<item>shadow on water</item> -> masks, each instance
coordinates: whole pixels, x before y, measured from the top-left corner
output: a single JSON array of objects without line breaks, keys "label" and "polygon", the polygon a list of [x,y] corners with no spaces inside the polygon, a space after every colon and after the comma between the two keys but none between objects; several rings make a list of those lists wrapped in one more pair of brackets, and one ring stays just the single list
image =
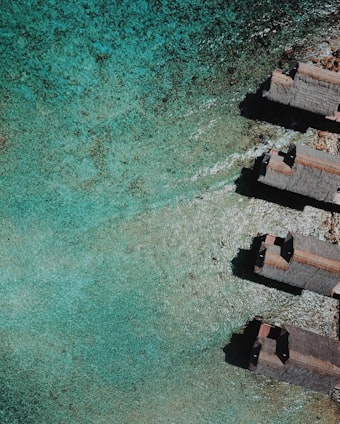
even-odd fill
[{"label": "shadow on water", "polygon": [[302,289],[287,284],[283,284],[275,280],[270,279],[259,275],[254,272],[254,267],[256,263],[257,256],[261,243],[261,236],[255,236],[249,250],[245,249],[239,249],[237,256],[231,261],[232,271],[234,275],[245,280],[251,281],[259,284],[295,295],[301,295]]},{"label": "shadow on water", "polygon": [[253,119],[267,122],[272,124],[281,126],[287,129],[290,129],[304,133],[309,127],[314,128],[319,130],[328,131],[335,133],[340,133],[340,123],[326,119],[320,115],[271,101],[262,96],[263,91],[268,91],[270,83],[270,77],[265,82],[260,85],[256,93],[248,93],[243,101],[239,105],[241,115],[249,119]]},{"label": "shadow on water", "polygon": [[261,163],[262,157],[255,159],[254,169],[247,168],[243,168],[239,177],[235,182],[236,186],[236,192],[247,197],[260,199],[296,210],[303,211],[307,205],[319,209],[331,212],[340,212],[340,206],[335,204],[322,202],[309,197],[268,186],[257,181],[259,164]]},{"label": "shadow on water", "polygon": [[249,367],[249,360],[253,346],[257,337],[261,323],[261,320],[254,319],[247,324],[245,328],[243,333],[234,333],[231,338],[230,342],[226,346],[222,347],[225,354],[225,361],[230,364],[246,369],[250,368]]}]

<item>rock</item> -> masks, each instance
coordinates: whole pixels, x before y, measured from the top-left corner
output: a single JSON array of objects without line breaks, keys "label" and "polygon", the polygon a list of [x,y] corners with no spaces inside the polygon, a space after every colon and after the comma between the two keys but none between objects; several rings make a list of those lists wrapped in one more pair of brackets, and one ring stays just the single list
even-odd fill
[{"label": "rock", "polygon": [[335,58],[340,58],[340,49],[337,49],[337,50],[333,52],[333,56],[337,57]]}]

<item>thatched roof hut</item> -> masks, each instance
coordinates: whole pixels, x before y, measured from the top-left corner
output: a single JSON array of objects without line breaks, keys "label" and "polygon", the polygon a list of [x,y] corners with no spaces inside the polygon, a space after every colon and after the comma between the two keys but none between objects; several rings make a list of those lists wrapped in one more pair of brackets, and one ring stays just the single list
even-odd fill
[{"label": "thatched roof hut", "polygon": [[265,235],[261,237],[261,244],[258,252],[254,271],[258,274],[271,279],[303,289],[310,290],[327,296],[340,297],[340,246],[316,239],[309,236],[304,236],[293,232],[289,232],[286,238],[277,237],[270,235]]},{"label": "thatched roof hut", "polygon": [[339,111],[340,97],[340,74],[306,64],[293,61],[291,64],[289,74],[285,74],[280,70],[274,70],[271,77],[270,86],[269,90],[263,92],[263,96],[270,100],[325,116],[337,120],[337,116]]},{"label": "thatched roof hut", "polygon": [[297,146],[292,144],[286,153],[273,149],[262,157],[258,177],[258,181],[270,186],[296,193],[324,202],[340,205],[340,156],[328,154],[306,146]]},{"label": "thatched roof hut", "polygon": [[257,373],[298,385],[327,394],[331,394],[331,392],[340,382],[340,342],[324,336],[294,326],[286,325],[279,327],[260,321],[258,333],[252,348],[249,361],[249,369]]}]

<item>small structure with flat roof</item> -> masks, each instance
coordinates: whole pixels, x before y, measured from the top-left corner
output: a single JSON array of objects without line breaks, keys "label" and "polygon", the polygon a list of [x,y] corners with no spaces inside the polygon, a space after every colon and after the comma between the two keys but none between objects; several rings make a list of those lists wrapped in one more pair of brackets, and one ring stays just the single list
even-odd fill
[{"label": "small structure with flat roof", "polygon": [[264,154],[260,159],[260,168],[257,176],[257,180],[262,183],[279,189],[288,191],[303,195],[323,202],[340,205],[340,156],[328,154],[306,146],[297,146],[292,143],[286,153],[273,149],[268,153]]},{"label": "small structure with flat roof", "polygon": [[340,73],[333,72],[314,66],[294,61],[290,65],[290,71],[286,74],[280,70],[274,70],[271,77],[269,90],[263,92],[263,96],[270,100],[318,114],[333,120],[340,121]]},{"label": "small structure with flat roof", "polygon": [[296,287],[313,291],[326,296],[340,298],[340,246],[308,236],[304,236],[294,232],[288,232],[286,238],[277,237],[269,234],[259,237],[261,242],[257,255],[254,271],[259,275]]}]

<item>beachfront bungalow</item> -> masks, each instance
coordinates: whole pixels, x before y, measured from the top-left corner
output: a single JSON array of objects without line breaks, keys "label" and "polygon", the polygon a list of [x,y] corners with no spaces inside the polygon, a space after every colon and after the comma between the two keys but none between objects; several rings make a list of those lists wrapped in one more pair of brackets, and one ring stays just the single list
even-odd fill
[{"label": "beachfront bungalow", "polygon": [[290,325],[285,325],[281,327],[269,324],[255,318],[251,323],[254,327],[254,321],[257,329],[257,333],[251,349],[249,360],[249,369],[259,374],[305,387],[322,393],[331,395],[333,399],[338,401],[340,386],[340,342],[336,340]]},{"label": "beachfront bungalow", "polygon": [[268,91],[263,91],[263,96],[270,100],[325,116],[326,118],[340,122],[340,73],[332,72],[331,71],[302,63],[293,61],[290,66],[289,74],[284,73],[280,70],[273,70],[270,81],[270,87]]},{"label": "beachfront bungalow", "polygon": [[340,298],[340,246],[316,239],[315,237],[306,236],[293,232],[289,232],[285,239],[268,234],[260,237],[260,245],[257,255],[254,271],[259,275],[296,287],[313,291],[326,296]]},{"label": "beachfront bungalow", "polygon": [[258,160],[260,164],[257,179],[261,183],[284,190],[299,194],[324,202],[340,205],[340,156],[333,155],[305,146],[297,146],[292,144],[286,153],[273,149],[268,153],[265,154]]}]

